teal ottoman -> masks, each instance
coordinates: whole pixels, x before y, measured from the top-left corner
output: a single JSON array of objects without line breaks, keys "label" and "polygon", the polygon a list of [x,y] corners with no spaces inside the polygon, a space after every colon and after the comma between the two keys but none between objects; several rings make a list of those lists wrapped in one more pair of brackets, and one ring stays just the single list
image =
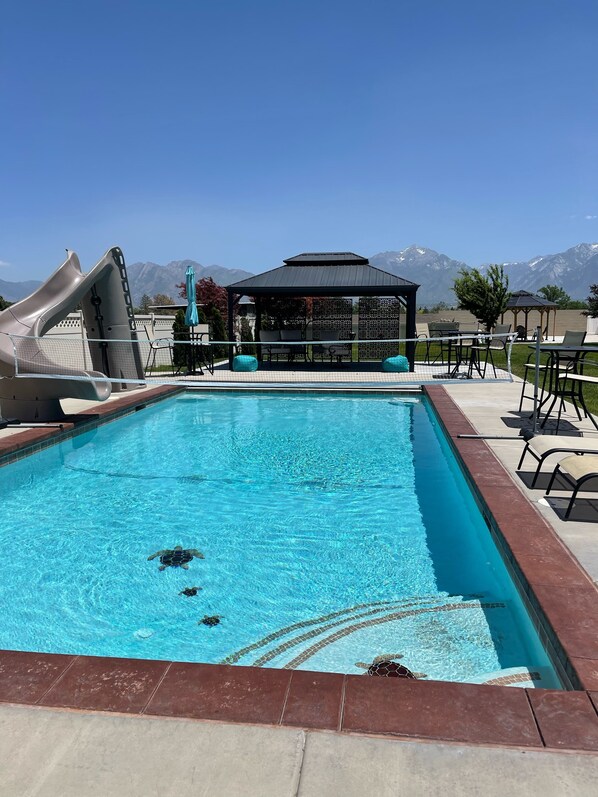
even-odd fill
[{"label": "teal ottoman", "polygon": [[406,357],[401,355],[397,355],[395,356],[386,358],[382,363],[382,371],[387,372],[409,372],[409,363]]},{"label": "teal ottoman", "polygon": [[252,372],[258,370],[258,362],[256,357],[249,355],[236,355],[233,360],[233,371],[240,372]]}]

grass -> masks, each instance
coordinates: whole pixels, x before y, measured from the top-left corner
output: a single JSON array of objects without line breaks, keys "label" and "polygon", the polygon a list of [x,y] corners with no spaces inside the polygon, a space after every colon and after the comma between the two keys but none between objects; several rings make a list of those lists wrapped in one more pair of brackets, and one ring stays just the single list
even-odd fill
[{"label": "grass", "polygon": [[[515,343],[512,348],[511,359],[511,366],[513,374],[522,378],[526,376],[525,364],[531,355],[530,361],[533,361],[534,352],[529,343]],[[583,392],[584,398],[589,410],[595,415],[598,415],[598,385],[585,385]],[[593,360],[593,365],[585,364],[584,373],[593,376],[598,376],[598,363],[597,358]],[[497,366],[506,367],[506,355],[500,354],[494,358]],[[529,370],[527,376],[533,378],[533,370]],[[546,362],[546,354],[541,357],[542,362]]]},{"label": "grass", "polygon": [[[527,375],[528,381],[533,382],[533,370],[529,369],[526,375],[525,363],[529,360],[533,361],[534,350],[529,342],[522,342],[513,344],[511,355],[511,368],[514,375],[523,378]],[[598,385],[584,385],[583,393],[586,404],[591,413],[598,416]],[[591,365],[589,359],[586,360],[585,374],[598,377],[598,357],[593,357]],[[497,368],[506,368],[507,362],[506,353],[500,352],[493,352],[494,362]],[[434,343],[430,347],[430,359],[432,360],[441,353],[439,345]],[[416,351],[416,359],[422,358],[425,350],[421,344]],[[547,356],[541,355],[541,362],[546,362]]]}]

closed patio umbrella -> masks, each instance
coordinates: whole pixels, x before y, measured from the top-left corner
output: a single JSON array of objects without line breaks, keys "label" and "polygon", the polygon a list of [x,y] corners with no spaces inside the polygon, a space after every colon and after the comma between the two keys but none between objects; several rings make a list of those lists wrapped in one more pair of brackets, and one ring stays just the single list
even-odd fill
[{"label": "closed patio umbrella", "polygon": [[195,278],[194,270],[192,266],[189,266],[186,271],[186,289],[188,305],[185,316],[185,324],[192,327],[197,325],[199,321],[196,301]]}]

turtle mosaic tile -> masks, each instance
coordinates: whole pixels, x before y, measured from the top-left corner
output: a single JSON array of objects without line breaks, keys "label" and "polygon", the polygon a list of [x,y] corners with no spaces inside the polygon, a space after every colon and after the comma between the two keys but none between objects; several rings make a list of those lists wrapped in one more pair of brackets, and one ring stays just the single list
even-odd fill
[{"label": "turtle mosaic tile", "polygon": [[[474,429],[441,386],[433,385],[426,391],[466,473],[478,473],[480,468],[496,469],[500,483],[480,477],[476,496],[507,559],[514,563],[523,589],[529,593],[532,606],[544,624],[539,626],[542,636],[564,655],[562,666],[576,684],[592,692],[561,691],[375,677],[249,667],[55,655],[30,652],[0,651],[0,701],[46,706],[237,722],[283,725],[481,744],[591,751],[598,750],[598,617],[598,593],[550,528],[513,483],[503,484],[503,470],[483,440],[462,441],[456,446],[454,435],[473,433]],[[84,429],[179,390],[162,388],[115,400],[110,407],[103,406],[91,422],[88,415],[80,424],[65,423],[63,430],[28,430],[0,440],[0,460],[29,455],[34,448],[43,448],[59,436],[68,437]],[[316,624],[333,621],[343,611],[302,623],[286,630],[306,634]],[[279,637],[275,634],[238,653],[261,655]],[[350,623],[369,606],[352,607]],[[504,676],[504,683],[514,683],[521,675]]]}]

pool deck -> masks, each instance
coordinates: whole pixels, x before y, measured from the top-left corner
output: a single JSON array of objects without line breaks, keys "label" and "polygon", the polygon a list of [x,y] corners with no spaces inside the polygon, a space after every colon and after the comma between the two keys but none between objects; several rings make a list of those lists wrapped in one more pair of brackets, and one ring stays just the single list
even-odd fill
[{"label": "pool deck", "polygon": [[[0,760],[4,763],[3,794],[86,795],[96,794],[358,795],[369,794],[519,794],[523,783],[528,794],[591,794],[598,770],[598,607],[595,583],[598,579],[597,517],[588,503],[586,520],[564,522],[552,507],[538,503],[543,490],[530,491],[514,470],[523,447],[520,439],[480,440],[458,438],[459,434],[517,435],[519,383],[460,382],[428,389],[455,448],[494,519],[502,529],[522,576],[539,601],[537,608],[546,614],[583,690],[572,692],[380,679],[305,672],[6,652],[0,656]],[[149,399],[150,391],[137,391],[101,405],[68,404],[69,412],[88,411],[109,418],[123,401],[131,411]],[[40,435],[56,435],[59,430],[0,431],[0,447],[18,457],[20,445],[38,446]],[[596,433],[587,421],[576,426]]]}]

